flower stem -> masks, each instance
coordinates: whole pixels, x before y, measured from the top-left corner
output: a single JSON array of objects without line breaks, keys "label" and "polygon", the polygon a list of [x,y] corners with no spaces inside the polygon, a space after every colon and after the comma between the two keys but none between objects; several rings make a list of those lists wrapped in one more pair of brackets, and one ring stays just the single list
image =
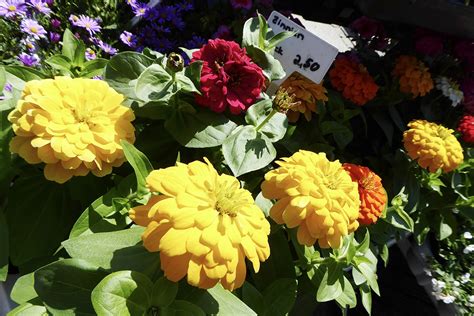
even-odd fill
[{"label": "flower stem", "polygon": [[273,117],[278,111],[274,109],[273,109],[271,113],[256,127],[256,131],[258,131]]}]

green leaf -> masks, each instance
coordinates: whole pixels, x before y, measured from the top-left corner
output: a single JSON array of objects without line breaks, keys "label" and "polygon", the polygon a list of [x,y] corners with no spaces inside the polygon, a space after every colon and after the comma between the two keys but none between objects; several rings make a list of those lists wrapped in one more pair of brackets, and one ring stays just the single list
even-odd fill
[{"label": "green leaf", "polygon": [[350,128],[338,122],[334,121],[324,121],[321,125],[321,130],[323,135],[332,134],[336,143],[340,149],[344,149],[353,139],[353,133]]},{"label": "green leaf", "polygon": [[[259,45],[260,39],[259,41],[260,35],[260,22],[258,17],[254,17],[249,19],[245,22],[243,27],[242,46],[246,48],[250,47],[251,46],[258,47]],[[262,48],[263,50],[263,47],[259,47]]]},{"label": "green leaf", "polygon": [[96,267],[82,260],[76,259],[63,259],[38,269],[34,274],[34,287],[39,296],[53,314],[70,315],[95,315],[91,300],[91,293],[94,288],[107,273],[98,270]]},{"label": "green leaf", "polygon": [[447,238],[452,235],[453,231],[453,230],[449,224],[445,222],[444,216],[440,216],[439,227],[439,240],[443,240]]},{"label": "green leaf", "polygon": [[388,263],[389,253],[388,245],[384,244],[382,250],[380,254],[380,256],[384,262],[384,266],[386,267]]},{"label": "green leaf", "polygon": [[230,292],[226,290],[219,284],[214,287],[208,290],[209,294],[218,302],[219,308],[219,315],[237,315],[241,316],[248,315],[248,316],[257,314],[238,298]]},{"label": "green leaf", "polygon": [[141,243],[141,236],[144,230],[142,227],[133,227],[133,228],[115,232],[99,233],[88,235],[84,235],[66,240],[62,244],[71,257],[81,259],[103,269],[115,271],[126,270],[134,270],[148,275],[151,277],[160,272],[159,266],[160,264],[159,253],[148,252]]},{"label": "green leaf", "polygon": [[176,300],[169,306],[161,309],[159,315],[162,316],[173,316],[177,315],[182,316],[204,316],[206,315],[200,307],[190,302],[181,300]]},{"label": "green leaf", "polygon": [[414,228],[414,222],[412,218],[400,207],[388,207],[386,216],[384,220],[392,225],[397,228],[405,230],[409,232],[413,232]]},{"label": "green leaf", "polygon": [[171,95],[178,91],[171,91],[173,85],[173,79],[169,73],[159,64],[153,64],[145,69],[142,73],[138,78],[136,83],[135,92],[137,97],[144,101],[158,101],[164,99],[169,99]]},{"label": "green leaf", "polygon": [[261,14],[257,13],[257,15],[259,22],[259,42],[258,47],[262,48],[263,50],[265,47],[265,42],[266,36],[268,29],[268,25],[266,20]]},{"label": "green leaf", "polygon": [[50,57],[45,61],[49,65],[54,69],[58,70],[63,74],[73,75],[72,74],[70,70],[72,68],[71,61],[69,58],[63,55],[55,55]]},{"label": "green leaf", "polygon": [[271,163],[276,158],[276,150],[266,135],[256,131],[255,127],[251,126],[238,126],[224,142],[222,148],[225,161],[232,171],[235,176],[239,176],[252,171],[261,169]]},{"label": "green leaf", "polygon": [[140,273],[133,271],[118,271],[107,276],[93,289],[91,297],[93,306],[95,311],[98,315],[122,316],[129,315],[146,315],[148,309],[151,305],[151,296],[153,285],[148,277]]},{"label": "green leaf", "polygon": [[71,61],[73,65],[78,66],[82,66],[84,62],[85,58],[85,46],[83,42],[75,37],[73,33],[68,29],[66,29],[63,35],[62,51],[62,55],[66,57]]},{"label": "green leaf", "polygon": [[105,68],[104,78],[110,85],[113,88],[117,91],[132,99],[137,99],[135,92],[136,81],[146,68],[153,64],[153,59],[150,58],[142,54],[134,52],[122,52],[112,57]]},{"label": "green leaf", "polygon": [[372,300],[372,296],[371,291],[368,285],[365,284],[360,287],[361,299],[362,297],[362,303],[365,309],[369,315],[370,316],[371,314]]},{"label": "green leaf", "polygon": [[38,296],[34,287],[34,272],[21,276],[15,283],[12,289],[10,296],[12,300],[18,304],[22,304],[27,302],[33,299]]},{"label": "green leaf", "polygon": [[275,281],[268,286],[263,293],[263,297],[264,301],[265,311],[264,315],[285,315],[290,312],[295,302],[297,293],[297,281],[294,279],[284,278],[286,279],[279,279]]},{"label": "green leaf", "polygon": [[264,299],[262,294],[250,283],[246,281],[243,286],[242,289],[242,298],[243,302],[259,315],[263,315],[264,307]]},{"label": "green leaf", "polygon": [[370,235],[369,230],[366,230],[366,235],[365,233],[363,241],[357,246],[357,251],[361,253],[365,253],[369,248],[370,244]]},{"label": "green leaf", "polygon": [[72,224],[73,219],[64,187],[56,183],[45,180],[43,174],[27,177],[22,177],[15,181],[8,196],[8,203],[6,207],[6,217],[9,228],[10,246],[10,258],[13,264],[17,265],[21,265],[34,258],[52,255],[57,249],[61,241],[66,238]]},{"label": "green leaf", "polygon": [[[179,89],[185,92],[192,93],[200,93],[199,89],[197,88],[200,86],[196,86],[194,81],[182,72],[179,72],[175,74],[176,78],[175,79],[179,87]],[[199,65],[201,63],[197,63],[199,67]],[[199,77],[200,75],[200,69],[199,71]]]},{"label": "green leaf", "polygon": [[268,217],[271,209],[273,205],[272,201],[262,196],[264,195],[260,192],[255,199],[255,202],[258,207],[263,211],[266,217]]},{"label": "green leaf", "polygon": [[[288,127],[287,115],[278,112],[272,115],[272,116],[259,131],[266,136],[273,142],[277,142],[284,137]],[[271,114],[273,110],[272,105],[272,101],[268,99],[256,103],[249,108],[246,114],[245,119],[248,124],[257,127]]]},{"label": "green leaf", "polygon": [[193,58],[193,53],[200,50],[198,48],[194,49],[188,49],[183,47],[179,47],[179,49],[183,51],[187,56],[190,60],[191,59]]},{"label": "green leaf", "polygon": [[151,300],[151,305],[157,307],[164,307],[170,305],[175,299],[178,292],[178,283],[170,281],[165,277],[162,277],[157,280],[153,286]]},{"label": "green leaf", "polygon": [[7,313],[7,316],[29,316],[44,315],[48,315],[48,312],[46,308],[42,305],[38,305],[28,302],[26,302]]},{"label": "green leaf", "polygon": [[203,62],[199,61],[195,61],[185,68],[184,71],[185,76],[189,78],[193,83],[196,88],[199,89],[200,87],[200,83],[201,73],[203,65]]},{"label": "green leaf", "polygon": [[0,283],[6,280],[8,272],[9,258],[9,244],[8,227],[3,213],[0,209]]},{"label": "green leaf", "polygon": [[352,286],[349,280],[344,276],[343,278],[342,289],[342,294],[338,297],[336,299],[337,303],[344,308],[348,307],[350,308],[354,308],[357,304],[357,300],[356,295]]},{"label": "green leaf", "polygon": [[325,302],[336,299],[338,297],[342,294],[343,276],[342,270],[336,262],[332,262],[330,266],[326,268],[322,279],[317,291],[316,298],[318,302]]},{"label": "green leaf", "polygon": [[165,122],[165,129],[182,145],[189,148],[206,148],[220,146],[232,131],[236,128],[236,124],[223,115],[206,111],[202,111],[195,113],[190,113],[182,111],[175,111],[171,117]]},{"label": "green leaf", "polygon": [[362,274],[367,281],[367,283],[372,289],[376,294],[380,296],[379,287],[378,287],[376,270],[371,267],[368,263],[364,262],[361,262],[357,256],[354,260],[356,264],[354,266],[356,270]]},{"label": "green leaf", "polygon": [[77,237],[81,235],[88,235],[94,233],[115,231],[125,228],[130,222],[129,218],[120,214],[117,214],[117,210],[113,202],[118,197],[126,197],[131,194],[132,190],[136,185],[136,181],[132,174],[120,182],[118,186],[111,189],[104,195],[96,199],[81,215],[77,220],[70,232],[69,238]]},{"label": "green leaf", "polygon": [[[38,80],[46,78],[46,75],[45,75],[41,72],[30,67],[19,66],[15,65],[10,65],[12,66],[5,66],[5,71],[10,74],[21,80],[25,82],[33,80]],[[19,87],[10,79],[7,73],[7,81],[16,87],[22,89],[22,87]]]},{"label": "green leaf", "polygon": [[269,39],[268,43],[265,48],[266,51],[269,51],[273,49],[278,45],[287,39],[295,35],[295,32],[285,31],[284,31],[275,35],[271,38]]},{"label": "green leaf", "polygon": [[286,74],[280,62],[276,59],[270,54],[257,47],[253,46],[249,46],[245,48],[247,49],[247,53],[252,59],[255,63],[261,67],[265,76],[271,81],[282,79],[284,78]]},{"label": "green leaf", "polygon": [[123,140],[121,142],[125,157],[132,167],[134,169],[137,181],[137,195],[140,197],[147,195],[149,192],[148,187],[147,189],[146,179],[150,172],[153,171],[153,166],[145,155],[137,149],[131,144]]},{"label": "green leaf", "polygon": [[95,76],[99,76],[103,75],[106,66],[108,62],[108,60],[103,58],[96,58],[96,59],[88,61],[84,64],[83,70],[81,72],[81,77],[91,78]]}]

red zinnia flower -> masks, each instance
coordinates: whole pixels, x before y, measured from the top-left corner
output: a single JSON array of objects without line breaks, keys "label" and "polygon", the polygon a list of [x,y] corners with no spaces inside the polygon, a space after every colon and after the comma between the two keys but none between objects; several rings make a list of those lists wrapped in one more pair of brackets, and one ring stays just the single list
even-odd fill
[{"label": "red zinnia flower", "polygon": [[462,138],[465,142],[470,144],[474,144],[474,116],[470,115],[465,115],[461,120],[458,126],[458,131],[462,134]]},{"label": "red zinnia flower", "polygon": [[202,95],[196,95],[196,102],[201,105],[209,108],[215,112],[223,112],[228,106],[232,114],[238,114],[247,109],[256,99],[260,94],[265,83],[265,79],[261,68],[257,65],[246,55],[246,51],[240,47],[237,43],[220,39],[211,40],[198,51],[194,53],[192,61],[200,60],[204,62],[200,80]]}]

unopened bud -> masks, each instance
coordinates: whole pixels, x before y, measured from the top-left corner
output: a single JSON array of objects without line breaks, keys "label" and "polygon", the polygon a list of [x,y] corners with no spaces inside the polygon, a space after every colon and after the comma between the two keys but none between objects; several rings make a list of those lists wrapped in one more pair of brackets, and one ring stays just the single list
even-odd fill
[{"label": "unopened bud", "polygon": [[173,71],[174,72],[178,72],[184,69],[184,61],[181,55],[176,53],[170,53],[167,60],[167,68]]}]

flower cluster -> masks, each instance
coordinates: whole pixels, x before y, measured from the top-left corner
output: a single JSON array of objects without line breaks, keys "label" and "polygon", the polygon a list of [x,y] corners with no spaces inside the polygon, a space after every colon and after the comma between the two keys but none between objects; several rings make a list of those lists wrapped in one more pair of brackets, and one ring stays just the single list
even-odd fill
[{"label": "flower cluster", "polygon": [[466,143],[470,144],[474,144],[474,116],[472,115],[464,115],[458,125],[458,131],[462,134],[462,138]]},{"label": "flower cluster", "polygon": [[203,61],[203,66],[200,79],[202,95],[196,95],[196,102],[204,107],[208,107],[215,112],[224,112],[228,107],[232,114],[239,114],[253,104],[264,88],[265,80],[262,69],[252,61],[245,51],[236,42],[219,39],[211,40],[198,51],[193,53],[192,62],[199,61]]},{"label": "flower cluster", "polygon": [[404,93],[411,94],[414,98],[418,96],[424,96],[433,89],[434,85],[429,70],[424,63],[420,61],[414,56],[410,56],[402,55],[397,58],[395,66],[393,70],[393,75],[399,79],[400,91]]},{"label": "flower cluster", "polygon": [[15,135],[10,144],[11,152],[17,153],[30,164],[45,163],[44,174],[47,179],[61,183],[65,182],[73,176],[83,176],[91,172],[97,176],[103,176],[111,173],[113,167],[120,166],[125,159],[120,141],[125,140],[133,143],[135,139],[133,126],[131,122],[134,118],[133,112],[121,104],[124,97],[109,87],[106,82],[92,79],[73,79],[66,77],[58,77],[54,79],[28,81],[16,108],[7,117],[12,124]]},{"label": "flower cluster", "polygon": [[365,67],[355,59],[348,56],[342,55],[337,58],[332,69],[330,70],[329,75],[330,80],[333,87],[342,93],[345,98],[360,106],[364,105],[375,97],[379,88]]},{"label": "flower cluster", "polygon": [[318,102],[325,102],[328,100],[327,91],[322,84],[317,84],[306,78],[295,71],[280,87],[287,89],[293,93],[295,101],[299,103],[287,112],[288,120],[291,122],[297,122],[301,114],[303,114],[306,120],[310,121],[312,117],[312,113],[316,113],[316,107]]},{"label": "flower cluster", "polygon": [[330,162],[324,153],[317,154],[312,152],[301,150],[290,157],[276,162],[280,167],[269,172],[265,175],[265,179],[261,186],[264,197],[277,200],[270,211],[270,215],[277,224],[285,224],[290,228],[298,227],[297,238],[300,244],[312,246],[317,240],[321,248],[340,248],[342,241],[342,237],[349,234],[357,229],[359,225],[358,220],[360,203],[357,183],[353,182],[350,176],[338,161]]},{"label": "flower cluster", "polygon": [[437,124],[423,120],[413,120],[408,125],[409,129],[404,132],[403,138],[404,146],[410,158],[416,160],[421,167],[427,169],[434,174],[440,168],[446,173],[456,169],[458,165],[462,163],[464,158],[463,154],[463,150],[459,142],[453,134],[454,131]]},{"label": "flower cluster", "polygon": [[343,167],[350,175],[353,181],[358,183],[358,187],[360,202],[361,201],[358,222],[364,225],[375,224],[387,205],[387,195],[385,190],[383,187],[381,178],[367,167],[357,165],[348,163],[344,163]]},{"label": "flower cluster", "polygon": [[388,40],[386,32],[384,27],[382,23],[370,18],[363,16],[354,21],[350,26],[353,30],[357,32],[364,41],[368,41],[369,46],[377,50],[382,50],[386,48],[388,44]]},{"label": "flower cluster", "polygon": [[136,207],[130,211],[131,218],[139,225],[147,227],[142,237],[144,246],[151,252],[160,251],[161,267],[169,280],[176,282],[187,275],[187,281],[192,285],[207,289],[221,283],[223,287],[231,291],[242,286],[246,276],[245,257],[250,260],[256,272],[260,269],[260,261],[265,261],[270,255],[268,240],[270,225],[263,213],[256,205],[250,192],[241,188],[238,180],[234,177],[225,174],[219,175],[210,162],[206,159],[206,163],[195,161],[188,164],[179,163],[175,166],[153,171],[147,178],[147,183],[151,191],[161,195],[153,195],[146,205]]},{"label": "flower cluster", "polygon": [[450,99],[451,103],[452,106],[455,107],[462,102],[463,98],[463,93],[460,89],[458,84],[453,80],[449,78],[442,76],[440,76],[435,79],[436,87],[437,89],[441,91],[444,96]]}]

